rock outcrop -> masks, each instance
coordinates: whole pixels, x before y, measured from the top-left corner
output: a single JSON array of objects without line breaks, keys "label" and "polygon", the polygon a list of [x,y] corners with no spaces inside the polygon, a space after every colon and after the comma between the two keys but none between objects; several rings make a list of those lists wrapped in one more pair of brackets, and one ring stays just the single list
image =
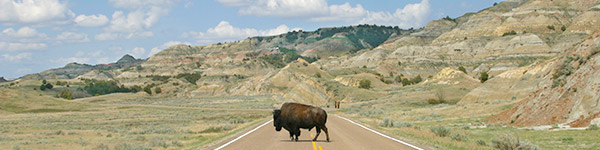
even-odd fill
[{"label": "rock outcrop", "polygon": [[598,54],[600,51],[600,29],[574,47],[569,49],[559,58],[551,60],[547,65],[552,69],[546,69],[541,75],[542,80],[535,85],[535,89],[523,100],[513,107],[506,111],[491,117],[489,122],[499,122],[514,126],[531,126],[540,125],[563,124],[573,127],[585,127],[598,120],[600,116],[600,58]]}]

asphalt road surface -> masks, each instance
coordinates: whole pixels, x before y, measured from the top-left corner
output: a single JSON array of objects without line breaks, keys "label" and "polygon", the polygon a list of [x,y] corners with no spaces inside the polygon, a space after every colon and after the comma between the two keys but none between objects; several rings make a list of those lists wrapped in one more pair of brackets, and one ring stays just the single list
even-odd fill
[{"label": "asphalt road surface", "polygon": [[316,142],[311,141],[316,134],[316,129],[309,131],[305,129],[301,129],[301,135],[297,142],[290,140],[288,130],[283,129],[279,132],[275,131],[272,121],[262,124],[265,125],[236,140],[230,140],[228,144],[223,144],[217,145],[223,150],[404,150],[421,149],[411,145],[402,144],[403,141],[401,141],[394,139],[390,139],[364,128],[349,121],[334,115],[329,115],[326,125],[329,128],[330,142],[326,142],[326,135],[323,131],[319,136]]}]

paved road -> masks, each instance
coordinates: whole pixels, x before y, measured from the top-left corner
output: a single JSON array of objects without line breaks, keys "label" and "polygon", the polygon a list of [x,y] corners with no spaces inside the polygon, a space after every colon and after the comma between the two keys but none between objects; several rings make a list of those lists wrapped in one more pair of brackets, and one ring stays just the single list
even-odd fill
[{"label": "paved road", "polygon": [[251,133],[246,135],[238,140],[222,148],[222,150],[395,150],[416,149],[387,138],[370,131],[339,117],[333,115],[329,115],[326,125],[328,127],[330,135],[330,142],[326,142],[326,136],[324,132],[322,132],[317,141],[313,143],[312,138],[316,133],[315,129],[309,131],[305,129],[301,129],[301,135],[298,142],[294,142],[290,141],[289,134],[284,128],[280,132],[276,132],[272,122],[269,122],[265,124]]}]

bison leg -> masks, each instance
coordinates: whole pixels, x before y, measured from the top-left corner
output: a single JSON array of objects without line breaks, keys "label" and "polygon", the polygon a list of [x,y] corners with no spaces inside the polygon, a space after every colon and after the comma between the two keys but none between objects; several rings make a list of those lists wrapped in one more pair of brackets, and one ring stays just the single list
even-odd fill
[{"label": "bison leg", "polygon": [[316,133],[317,133],[314,138],[313,141],[316,141],[321,131],[321,128],[318,126],[316,126]]},{"label": "bison leg", "polygon": [[294,136],[293,131],[289,131],[290,136],[290,140],[293,141],[294,140]]},{"label": "bison leg", "polygon": [[327,140],[328,143],[330,140],[327,127],[325,126],[323,126],[322,129],[326,134]]},{"label": "bison leg", "polygon": [[295,141],[298,141],[298,135],[299,137],[301,133],[299,128],[296,128],[295,132],[296,130]]}]

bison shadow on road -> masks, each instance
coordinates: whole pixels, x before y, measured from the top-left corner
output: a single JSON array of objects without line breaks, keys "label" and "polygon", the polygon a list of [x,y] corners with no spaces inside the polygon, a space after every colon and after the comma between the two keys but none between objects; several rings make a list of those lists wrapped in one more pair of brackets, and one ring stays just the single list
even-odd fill
[{"label": "bison shadow on road", "polygon": [[[288,139],[286,140],[281,140],[281,142],[287,142],[291,143],[298,142],[312,142],[312,140],[304,140],[292,141]],[[325,140],[317,140],[314,142],[328,142]],[[334,142],[334,140],[330,140],[329,142]]]}]

